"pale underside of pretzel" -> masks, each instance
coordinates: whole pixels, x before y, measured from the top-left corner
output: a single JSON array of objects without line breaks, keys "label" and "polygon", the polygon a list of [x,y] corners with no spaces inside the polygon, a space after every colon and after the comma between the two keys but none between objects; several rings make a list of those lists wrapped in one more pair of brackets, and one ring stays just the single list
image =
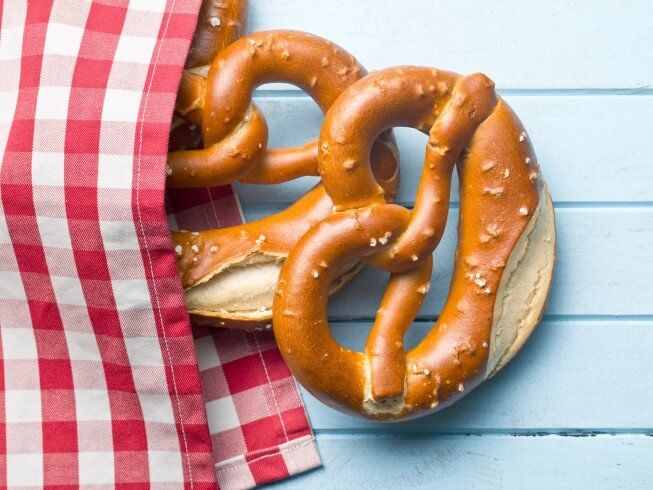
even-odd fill
[{"label": "pale underside of pretzel", "polygon": [[[252,102],[253,91],[259,85],[271,82],[289,82],[304,89],[325,112],[342,92],[366,73],[351,55],[326,40],[304,33],[292,31],[269,31],[252,34],[235,42],[219,53],[208,70],[201,67],[184,72],[176,107],[177,114],[189,122],[175,131],[185,132],[168,157],[168,187],[215,186],[239,181],[253,183],[276,183],[307,175],[317,175],[317,141],[300,147],[278,150],[267,150],[267,127],[264,117]],[[334,205],[321,184],[317,185],[288,209],[265,219],[229,228],[191,232],[172,232],[188,309],[195,322],[240,328],[261,328],[270,323],[273,293],[282,263],[302,235],[315,224],[331,214]],[[391,132],[387,131],[377,137],[370,150],[374,177],[390,201],[394,198],[398,182],[398,155]],[[342,266],[330,291],[335,291],[360,269],[361,263],[356,261]],[[183,142],[193,141],[200,130],[203,149]]]},{"label": "pale underside of pretzel", "polygon": [[[311,393],[334,408],[375,419],[392,420],[422,416],[452,404],[507,363],[525,342],[541,317],[551,282],[555,253],[555,227],[552,203],[527,135],[517,117],[495,93],[492,81],[480,74],[465,77],[428,68],[400,67],[374,73],[350,87],[328,111],[320,137],[319,168],[325,188],[335,204],[335,213],[304,234],[283,265],[274,301],[274,333],[281,352],[294,375]],[[327,315],[328,290],[342,265],[363,259],[392,273],[363,353],[338,345],[329,329]],[[371,175],[368,155],[371,142],[383,131],[396,126],[414,127],[429,134],[422,177],[412,212],[388,202]],[[449,296],[432,331],[414,348],[406,352],[402,338],[419,311],[429,287],[433,252],[444,231],[449,205],[451,174],[456,165],[459,173],[461,199],[457,250]]]}]

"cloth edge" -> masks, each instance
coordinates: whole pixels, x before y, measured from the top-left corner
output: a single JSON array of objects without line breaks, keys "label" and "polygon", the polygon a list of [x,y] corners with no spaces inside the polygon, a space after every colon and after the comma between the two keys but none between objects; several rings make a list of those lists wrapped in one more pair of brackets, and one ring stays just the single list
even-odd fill
[{"label": "cloth edge", "polygon": [[[250,459],[245,455],[228,460],[216,465],[216,472],[219,486],[221,490],[246,490],[261,485],[282,480],[322,466],[321,458],[317,446],[317,442],[313,435],[311,434],[262,451],[257,451],[258,455]],[[265,466],[268,460],[277,460],[280,456],[283,460],[287,471],[279,467],[267,466],[266,475],[255,481],[252,476],[252,465]]]}]

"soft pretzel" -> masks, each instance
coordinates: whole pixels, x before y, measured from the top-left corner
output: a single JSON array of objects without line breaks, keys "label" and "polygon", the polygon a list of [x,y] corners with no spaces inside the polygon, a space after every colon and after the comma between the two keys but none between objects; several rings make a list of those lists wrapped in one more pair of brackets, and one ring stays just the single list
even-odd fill
[{"label": "soft pretzel", "polygon": [[[247,29],[248,23],[248,0],[202,0],[198,14],[195,31],[190,44],[185,64],[186,71],[183,72],[183,80],[189,76],[186,74],[194,71],[205,72],[210,64],[220,51],[237,39],[243,36]],[[201,148],[201,136],[196,124],[180,117],[176,113],[173,118],[170,136],[169,147],[171,151]],[[178,99],[184,91],[183,81],[179,90]]]},{"label": "soft pretzel", "polygon": [[186,61],[185,68],[192,68],[210,64],[220,51],[244,34],[247,27],[248,17],[247,0],[203,0],[199,11],[196,29],[192,39]]},{"label": "soft pretzel", "polygon": [[[296,31],[270,31],[256,33],[232,43],[215,58],[209,70],[185,71],[175,111],[200,129],[203,148],[187,150],[193,129],[184,129],[188,134],[178,136],[177,150],[168,155],[168,187],[214,186],[237,181],[260,183],[275,183],[305,175],[317,175],[317,142],[311,142],[301,147],[267,151],[267,128],[264,117],[252,102],[253,91],[259,85],[271,82],[293,83],[306,91],[325,112],[343,91],[366,73],[351,55],[324,39]],[[270,321],[273,292],[282,262],[299,239],[311,226],[331,214],[334,205],[320,184],[288,209],[265,219],[230,228],[195,232],[172,232],[188,309],[194,321],[242,328],[261,327]],[[392,135],[389,131],[378,136],[371,146],[372,173],[390,201],[394,198],[398,182],[398,155]],[[362,266],[358,262],[343,265],[337,272],[338,280],[332,289],[336,289]]]},{"label": "soft pretzel", "polygon": [[[314,395],[332,407],[374,419],[389,420],[421,416],[450,405],[508,362],[524,343],[541,317],[551,281],[554,259],[555,228],[552,203],[524,128],[505,102],[496,95],[492,81],[480,74],[463,77],[429,68],[398,67],[371,74],[345,91],[327,113],[320,137],[319,169],[327,192],[335,204],[334,213],[306,233],[284,262],[274,300],[274,333],[281,352],[296,378]],[[363,259],[392,273],[363,353],[341,347],[330,333],[326,312],[329,286],[342,265]],[[369,169],[369,148],[378,134],[394,126],[411,126],[429,134],[422,175],[413,212],[388,202]],[[428,292],[433,252],[442,235],[447,217],[452,170],[457,163],[461,198],[458,247],[448,299],[432,331],[414,348],[406,352],[402,340]]]},{"label": "soft pretzel", "polygon": [[[237,39],[243,36],[247,29],[248,21],[248,0],[202,0],[198,15],[195,32],[191,41],[184,68],[204,71],[220,51]],[[169,148],[171,151],[201,148],[201,136],[196,124],[189,122],[175,114],[173,118],[169,143]]]}]

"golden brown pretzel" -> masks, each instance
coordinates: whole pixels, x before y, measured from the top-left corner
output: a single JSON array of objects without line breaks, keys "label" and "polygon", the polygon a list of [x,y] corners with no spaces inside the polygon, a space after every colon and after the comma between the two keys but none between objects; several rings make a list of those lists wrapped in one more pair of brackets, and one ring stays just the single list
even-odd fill
[{"label": "golden brown pretzel", "polygon": [[243,35],[247,28],[248,12],[246,0],[203,0],[199,12],[196,29],[190,47],[185,64],[186,68],[192,68],[209,64],[221,50]]},{"label": "golden brown pretzel", "polygon": [[[448,406],[503,366],[517,352],[539,320],[550,285],[554,259],[555,228],[551,200],[539,172],[531,145],[521,124],[504,101],[495,94],[492,81],[480,74],[462,77],[452,73],[417,67],[398,67],[371,74],[345,91],[327,113],[320,137],[319,166],[325,188],[335,204],[335,213],[306,232],[283,265],[274,301],[274,333],[281,352],[295,376],[313,394],[332,407],[379,420],[421,416]],[[363,259],[392,273],[363,353],[340,347],[330,333],[326,316],[329,286],[341,264]],[[394,126],[411,126],[429,134],[422,176],[413,212],[387,202],[371,175],[368,157],[370,146],[378,134]],[[434,329],[414,348],[406,353],[402,337],[413,321],[428,291],[433,252],[442,236],[447,216],[451,175],[457,162],[460,179],[461,203],[458,246],[450,292]]]},{"label": "golden brown pretzel", "polygon": [[[243,36],[247,29],[248,21],[248,0],[202,0],[198,15],[196,28],[190,44],[185,64],[185,69],[205,70],[206,66],[210,64],[220,51],[237,39]],[[175,115],[173,119],[169,144],[170,151],[201,148],[201,138],[196,124],[187,121]],[[183,78],[186,79],[191,72],[184,72]],[[184,92],[183,83],[180,92]]]},{"label": "golden brown pretzel", "polygon": [[[274,183],[305,175],[317,175],[317,142],[312,142],[298,148],[267,151],[267,127],[263,116],[252,102],[252,93],[257,86],[271,82],[293,83],[306,91],[325,112],[344,90],[366,73],[351,55],[326,40],[304,33],[292,31],[269,31],[252,34],[231,44],[215,58],[206,77],[196,71],[184,73],[176,108],[177,113],[200,128],[203,148],[173,151],[168,156],[169,174],[167,185],[171,187],[213,186],[240,180],[244,182]],[[273,293],[281,263],[298,240],[312,225],[331,214],[333,204],[320,184],[287,210],[265,219],[231,228],[198,232],[172,232],[188,308],[194,320],[220,325],[248,328],[270,320]],[[384,131],[373,144],[371,158],[374,177],[391,201],[394,197],[398,181],[397,151],[391,133]],[[344,265],[338,272],[340,279],[334,290],[361,267],[358,262]]]}]

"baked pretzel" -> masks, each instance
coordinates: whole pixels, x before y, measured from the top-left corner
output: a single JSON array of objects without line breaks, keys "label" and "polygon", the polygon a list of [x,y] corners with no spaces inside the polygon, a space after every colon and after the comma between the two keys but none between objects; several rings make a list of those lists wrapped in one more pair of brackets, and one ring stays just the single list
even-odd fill
[{"label": "baked pretzel", "polygon": [[[198,15],[196,27],[189,49],[185,64],[186,70],[205,72],[210,64],[220,51],[237,39],[243,36],[247,29],[248,23],[248,0],[202,0]],[[201,135],[196,125],[174,114],[172,123],[169,144],[169,149],[173,151],[177,150],[196,149],[201,148]],[[185,71],[183,76],[184,80],[189,75]],[[184,92],[183,83],[179,93]]]},{"label": "baked pretzel", "polygon": [[[259,85],[271,82],[286,82],[299,86],[313,98],[324,112],[344,90],[367,73],[350,54],[326,40],[304,33],[292,31],[270,31],[256,33],[238,40],[220,52],[208,70],[185,70],[176,105],[176,114],[201,130],[202,148],[194,149],[192,129],[184,129],[188,134],[179,136],[174,147],[183,149],[169,153],[167,186],[172,187],[221,186],[235,181],[270,184],[308,175],[318,175],[317,161],[318,157],[317,142],[311,142],[301,147],[276,150],[267,150],[267,128],[264,117],[252,101],[253,90]],[[331,214],[333,203],[319,184],[288,209],[265,219],[230,228],[193,232],[172,232],[188,309],[193,321],[240,328],[258,328],[270,322],[273,293],[282,262],[303,234],[313,225]],[[398,182],[398,153],[390,131],[382,133],[371,146],[371,172],[389,200],[394,199]],[[344,265],[337,272],[338,280],[332,290],[337,289],[363,265],[359,262]]]},{"label": "baked pretzel", "polygon": [[[320,136],[319,170],[326,190],[335,205],[333,214],[313,227],[301,239],[283,265],[275,295],[273,313],[275,338],[289,367],[301,384],[329,406],[373,419],[392,420],[425,415],[448,406],[505,365],[524,343],[541,317],[551,281],[554,259],[555,228],[552,203],[526,132],[508,105],[495,94],[493,82],[482,74],[464,76],[422,67],[397,67],[371,74],[345,91],[327,113]],[[361,259],[392,273],[363,353],[341,347],[330,333],[327,317],[328,288],[342,265]],[[423,170],[413,211],[388,203],[382,190],[373,179],[368,157],[371,144],[380,133],[394,126],[409,126],[429,134]],[[452,171],[458,165],[461,201],[458,246],[449,296],[434,328],[415,348],[405,352],[403,337],[421,307],[429,287],[433,253],[443,233],[447,217]]]},{"label": "baked pretzel", "polygon": [[193,36],[185,64],[185,68],[193,68],[210,64],[220,51],[244,34],[247,28],[248,18],[247,0],[203,0],[199,11],[196,29]]}]

